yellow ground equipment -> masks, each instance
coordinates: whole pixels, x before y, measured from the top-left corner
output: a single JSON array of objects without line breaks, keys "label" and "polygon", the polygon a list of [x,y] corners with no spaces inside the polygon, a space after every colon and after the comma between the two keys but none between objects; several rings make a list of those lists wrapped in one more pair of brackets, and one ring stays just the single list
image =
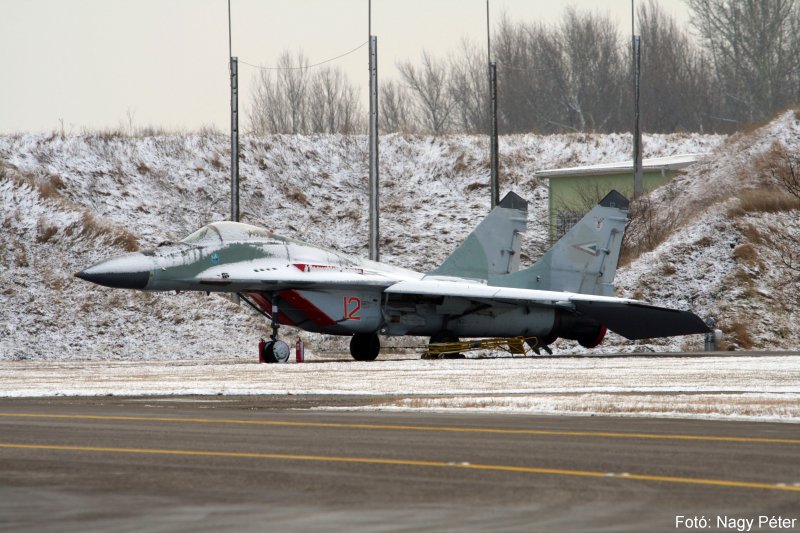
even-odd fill
[{"label": "yellow ground equipment", "polygon": [[437,343],[431,343],[425,346],[421,358],[428,359],[456,358],[464,352],[483,350],[502,350],[514,355],[519,355],[528,356],[539,344],[539,339],[536,337],[523,337],[475,339],[466,341],[460,341]]}]

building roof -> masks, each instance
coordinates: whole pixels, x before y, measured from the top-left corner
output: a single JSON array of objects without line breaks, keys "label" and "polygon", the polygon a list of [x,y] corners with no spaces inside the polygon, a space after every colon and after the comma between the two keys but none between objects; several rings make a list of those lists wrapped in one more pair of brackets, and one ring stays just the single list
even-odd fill
[{"label": "building roof", "polygon": [[[627,172],[633,172],[633,163],[630,159],[625,161],[584,166],[551,169],[536,171],[535,175],[540,177],[551,178],[566,176],[593,175],[606,175],[619,174]],[[642,159],[642,168],[644,172],[662,171],[661,172],[680,170],[694,163],[705,154],[684,154],[665,157]]]}]

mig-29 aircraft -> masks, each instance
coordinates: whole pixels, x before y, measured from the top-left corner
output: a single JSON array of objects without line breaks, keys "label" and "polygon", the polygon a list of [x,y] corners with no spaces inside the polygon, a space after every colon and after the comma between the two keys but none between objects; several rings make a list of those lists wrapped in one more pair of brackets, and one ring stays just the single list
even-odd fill
[{"label": "mig-29 aircraft", "polygon": [[278,338],[279,325],[290,325],[312,332],[351,336],[350,353],[356,361],[374,360],[380,352],[379,335],[430,336],[431,343],[456,341],[460,337],[528,338],[545,348],[559,337],[574,340],[588,349],[601,344],[608,329],[631,340],[708,332],[705,322],[691,312],[652,306],[636,300],[614,297],[613,282],[627,220],[628,199],[613,190],[532,266],[519,271],[521,238],[526,228],[527,201],[510,192],[443,263],[432,272],[422,273],[350,256],[323,247],[280,236],[259,227],[235,222],[216,222],[203,227],[177,243],[165,243],[156,248],[108,259],[77,273],[76,277],[105,286],[150,291],[193,291],[234,293],[271,319],[272,335],[262,354],[268,362],[282,362],[289,358],[289,346]]}]

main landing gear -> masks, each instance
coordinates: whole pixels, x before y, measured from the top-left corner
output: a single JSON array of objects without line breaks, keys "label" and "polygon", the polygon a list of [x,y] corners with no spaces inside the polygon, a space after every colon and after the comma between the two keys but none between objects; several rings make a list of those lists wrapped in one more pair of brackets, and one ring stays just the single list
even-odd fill
[{"label": "main landing gear", "polygon": [[380,341],[377,333],[357,333],[352,336],[350,343],[350,353],[354,360],[359,361],[372,361],[376,359],[380,351]]},{"label": "main landing gear", "polygon": [[288,361],[290,353],[290,348],[286,342],[277,339],[279,327],[277,320],[279,311],[278,306],[278,295],[273,295],[271,299],[272,303],[272,312],[270,316],[271,322],[272,334],[269,340],[263,346],[261,356],[262,360],[268,363],[284,363]]}]

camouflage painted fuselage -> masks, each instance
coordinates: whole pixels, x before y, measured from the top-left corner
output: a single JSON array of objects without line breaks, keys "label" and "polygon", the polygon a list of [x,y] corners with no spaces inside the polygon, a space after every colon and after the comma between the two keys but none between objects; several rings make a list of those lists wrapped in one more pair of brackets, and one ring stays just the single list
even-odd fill
[{"label": "camouflage painted fuselage", "polygon": [[[387,335],[433,335],[445,329],[459,336],[536,336],[548,334],[555,326],[557,311],[549,309],[486,306],[446,296],[391,294],[384,290],[399,281],[424,280],[424,274],[354,257],[321,247],[275,235],[260,228],[234,222],[218,222],[207,226],[178,243],[165,243],[156,248],[111,259],[93,266],[82,273],[85,279],[111,286],[123,286],[149,291],[196,291],[242,293],[270,315],[274,304],[278,306],[278,323],[316,332],[343,335],[378,332]],[[115,271],[127,278],[113,281]],[[445,285],[452,280],[442,278]]]},{"label": "camouflage painted fuselage", "polygon": [[558,337],[576,340],[588,348],[600,344],[607,328],[631,339],[703,333],[708,330],[702,320],[691,312],[655,307],[633,300],[610,296],[627,216],[627,200],[613,190],[533,266],[519,271],[520,233],[524,231],[527,202],[510,192],[437,270],[426,274],[350,256],[315,245],[283,237],[254,226],[232,222],[218,222],[207,225],[178,243],[166,243],[152,250],[129,254],[98,263],[77,274],[80,278],[106,286],[154,291],[193,291],[238,293],[280,324],[293,325],[309,331],[354,336],[350,352],[375,358],[374,342],[362,343],[364,334],[377,342],[377,334],[464,337],[536,337],[546,345]]}]

